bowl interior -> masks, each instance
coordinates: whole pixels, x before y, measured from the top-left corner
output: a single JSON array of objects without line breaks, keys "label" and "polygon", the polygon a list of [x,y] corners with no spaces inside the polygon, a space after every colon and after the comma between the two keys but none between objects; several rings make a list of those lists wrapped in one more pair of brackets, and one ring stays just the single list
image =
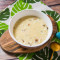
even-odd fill
[{"label": "bowl interior", "polygon": [[[15,41],[21,45],[27,47],[35,47],[40,46],[47,42],[51,36],[52,34],[53,28],[52,23],[48,16],[43,13],[39,11],[33,10],[24,10],[22,11],[17,13],[10,21],[9,28],[9,32],[14,41]],[[48,27],[48,33],[47,37],[41,44],[34,46],[30,46],[24,45],[17,41],[14,36],[13,33],[13,28],[15,24],[20,18],[24,17],[25,16],[36,16],[44,20],[45,22]]]}]

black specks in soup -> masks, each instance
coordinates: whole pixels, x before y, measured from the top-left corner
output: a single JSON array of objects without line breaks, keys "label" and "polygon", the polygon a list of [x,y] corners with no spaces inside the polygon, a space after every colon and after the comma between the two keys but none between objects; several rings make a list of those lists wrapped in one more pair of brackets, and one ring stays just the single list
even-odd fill
[{"label": "black specks in soup", "polygon": [[47,25],[44,24],[43,26],[45,27]]},{"label": "black specks in soup", "polygon": [[30,24],[27,25],[30,26]]},{"label": "black specks in soup", "polygon": [[35,42],[38,42],[38,39],[35,39]]},{"label": "black specks in soup", "polygon": [[22,41],[24,42],[23,38]]},{"label": "black specks in soup", "polygon": [[31,43],[29,42],[28,43],[31,47]]},{"label": "black specks in soup", "polygon": [[48,26],[47,29],[48,31]]},{"label": "black specks in soup", "polygon": [[43,42],[46,38],[48,34],[48,30],[46,29],[48,29],[46,24],[44,20],[38,17],[34,16],[26,16],[24,17],[23,17],[17,21],[14,27],[15,27],[13,30],[14,36],[18,42],[19,42],[25,45],[30,46],[34,46],[39,44]]}]

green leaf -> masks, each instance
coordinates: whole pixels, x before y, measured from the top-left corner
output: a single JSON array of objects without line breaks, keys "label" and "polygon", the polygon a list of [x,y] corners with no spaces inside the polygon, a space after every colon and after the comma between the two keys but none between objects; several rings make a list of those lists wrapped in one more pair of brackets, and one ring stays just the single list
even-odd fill
[{"label": "green leaf", "polygon": [[0,38],[1,36],[5,31],[6,30],[0,30]]},{"label": "green leaf", "polygon": [[[19,55],[18,53],[19,57],[18,55],[19,60],[50,60],[50,58],[52,54],[52,52],[53,52],[50,48],[46,47],[45,48],[39,51],[34,53],[24,54]],[[59,57],[57,52],[54,52],[53,57],[53,59],[51,60],[56,60],[57,58],[60,59],[60,55]]]},{"label": "green leaf", "polygon": [[60,32],[60,21],[58,21],[57,24],[58,28],[58,32]]},{"label": "green leaf", "polygon": [[60,16],[57,12],[53,11],[48,10],[44,11],[41,11],[44,13],[49,15],[50,16],[56,21],[60,18]]},{"label": "green leaf", "polygon": [[30,4],[22,2],[21,0],[20,0],[16,2],[12,8],[11,15],[12,16],[16,15],[14,14],[17,13],[20,11],[27,9],[32,9],[32,6]]},{"label": "green leaf", "polygon": [[[56,42],[60,44],[60,40],[55,36],[52,40],[52,42]],[[58,28],[58,32],[60,32],[60,21],[58,21],[57,24]]]},{"label": "green leaf", "polygon": [[60,60],[60,56],[56,59],[59,60]]},{"label": "green leaf", "polygon": [[15,54],[16,58],[17,57],[21,54]]},{"label": "green leaf", "polygon": [[8,29],[8,25],[4,23],[0,22],[0,30],[7,30]]},{"label": "green leaf", "polygon": [[19,60],[27,60],[31,59],[34,54],[35,53],[30,53],[28,54],[21,54],[23,55],[19,56]]},{"label": "green leaf", "polygon": [[36,53],[29,53],[26,59],[27,59],[27,60],[32,58],[32,56]]},{"label": "green leaf", "polygon": [[40,2],[40,3],[46,5],[46,4],[41,1]]},{"label": "green leaf", "polygon": [[35,54],[32,58],[32,60],[47,60],[48,58],[47,59],[48,53],[49,55],[48,48],[46,46],[43,51],[43,49],[35,53]]},{"label": "green leaf", "polygon": [[56,42],[60,44],[60,40],[58,38],[54,37],[52,40],[52,42]]},{"label": "green leaf", "polygon": [[51,56],[53,51],[50,49],[48,49],[48,55],[49,53],[48,59],[50,60]]},{"label": "green leaf", "polygon": [[22,60],[26,58],[27,54],[22,54],[19,58],[19,60]]},{"label": "green leaf", "polygon": [[[35,53],[35,55],[32,57],[32,60],[50,60],[50,58],[52,54],[52,50],[50,48],[46,47],[45,48]],[[52,60],[56,60],[57,57],[59,59],[60,57],[58,56],[58,53],[57,52],[54,52],[54,54],[53,54],[53,59]],[[59,57],[59,58],[58,57]]]},{"label": "green leaf", "polygon": [[35,3],[41,1],[39,0],[22,0],[23,2],[28,3]]},{"label": "green leaf", "polygon": [[6,10],[0,12],[0,20],[7,20],[9,18],[10,14],[9,8],[4,9]]}]

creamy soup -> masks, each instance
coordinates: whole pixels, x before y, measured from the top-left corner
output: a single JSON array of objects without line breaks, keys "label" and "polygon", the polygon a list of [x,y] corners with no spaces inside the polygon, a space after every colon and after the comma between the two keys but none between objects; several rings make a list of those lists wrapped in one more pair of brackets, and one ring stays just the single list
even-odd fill
[{"label": "creamy soup", "polygon": [[40,18],[33,16],[26,16],[17,21],[15,25],[13,30],[14,34],[14,36],[18,42],[22,43],[22,44],[30,46],[34,46],[39,44],[43,42],[46,38],[48,34],[48,28],[45,22],[43,22],[45,21]]}]

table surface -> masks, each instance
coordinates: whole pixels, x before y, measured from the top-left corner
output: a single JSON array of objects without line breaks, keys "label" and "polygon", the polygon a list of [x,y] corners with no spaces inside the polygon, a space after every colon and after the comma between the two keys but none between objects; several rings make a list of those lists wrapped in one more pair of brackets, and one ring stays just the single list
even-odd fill
[{"label": "table surface", "polygon": [[[58,13],[60,14],[60,0],[40,0],[42,1],[47,5]],[[5,52],[1,49],[1,46],[0,48],[0,59],[3,60],[10,59],[19,60],[17,59],[16,59],[14,55],[12,57],[12,54],[9,54]],[[0,0],[0,10],[3,10],[5,8],[9,5],[16,1],[17,0]]]}]

